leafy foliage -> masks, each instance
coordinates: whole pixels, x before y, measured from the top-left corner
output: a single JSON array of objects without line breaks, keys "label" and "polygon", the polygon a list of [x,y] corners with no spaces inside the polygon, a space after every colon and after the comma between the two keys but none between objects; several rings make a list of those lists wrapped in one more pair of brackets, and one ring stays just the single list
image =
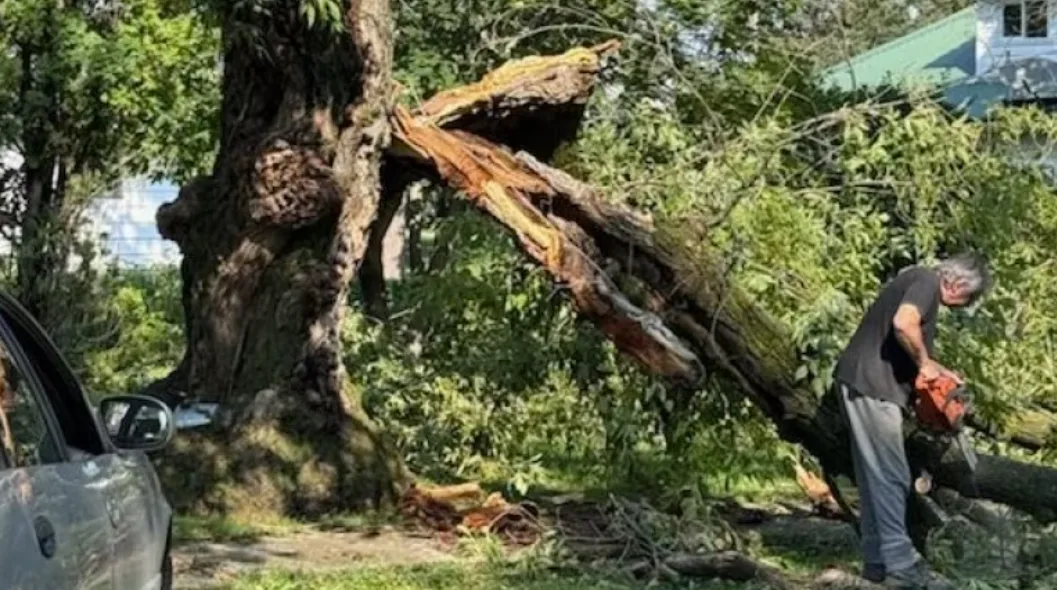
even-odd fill
[{"label": "leafy foliage", "polygon": [[16,150],[24,159],[39,156],[25,153],[22,137],[32,125],[47,125],[51,151],[60,153],[73,173],[98,173],[109,179],[122,172],[152,172],[181,178],[204,169],[213,154],[215,115],[219,101],[216,61],[218,35],[193,12],[171,13],[160,0],[127,0],[111,12],[73,7],[55,8],[55,3],[19,0],[0,3],[0,38],[8,49],[0,59],[0,94],[0,149]]},{"label": "leafy foliage", "polygon": [[45,307],[54,290],[62,290],[63,270],[78,248],[74,234],[85,203],[110,189],[125,174],[145,174],[183,179],[204,169],[214,148],[218,94],[216,58],[218,35],[195,12],[169,12],[162,0],[129,0],[119,3],[58,3],[41,0],[3,0],[0,9],[0,123],[0,235],[17,247],[17,294],[45,326],[57,330],[63,310]]},{"label": "leafy foliage", "polygon": [[154,267],[123,269],[106,262],[105,254],[89,243],[82,243],[79,249],[80,263],[57,277],[56,283],[62,287],[49,294],[48,306],[62,311],[53,315],[49,333],[67,357],[91,394],[95,396],[136,393],[153,381],[165,376],[179,360],[183,352],[179,282],[176,268]]}]

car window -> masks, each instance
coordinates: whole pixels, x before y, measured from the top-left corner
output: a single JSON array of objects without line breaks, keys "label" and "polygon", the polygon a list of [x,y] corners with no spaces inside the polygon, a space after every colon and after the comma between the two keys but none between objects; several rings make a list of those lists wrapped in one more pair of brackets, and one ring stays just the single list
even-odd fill
[{"label": "car window", "polygon": [[27,381],[5,342],[0,339],[0,430],[0,439],[8,465],[16,467],[30,467],[61,460],[55,453],[56,446],[51,433],[48,428],[44,410],[40,404],[40,397],[32,392],[31,384]]},{"label": "car window", "polygon": [[[97,425],[97,417],[87,402],[80,384],[62,355],[40,326],[19,308],[8,305],[0,305],[0,318],[19,343],[19,350],[24,352],[32,369],[33,382],[41,387],[55,421],[60,429],[67,451],[79,455],[83,454],[98,455],[107,451]],[[5,302],[0,295],[0,304]]]}]

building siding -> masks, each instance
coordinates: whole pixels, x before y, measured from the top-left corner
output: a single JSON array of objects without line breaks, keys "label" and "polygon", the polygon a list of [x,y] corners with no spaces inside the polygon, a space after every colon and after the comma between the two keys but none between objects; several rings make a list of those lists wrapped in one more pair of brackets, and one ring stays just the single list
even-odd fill
[{"label": "building siding", "polygon": [[1010,62],[1031,58],[1045,58],[1051,60],[1057,59],[1057,14],[1055,10],[1057,3],[1052,0],[1048,3],[1048,35],[1044,38],[1008,38],[1003,36],[1003,8],[1009,2],[990,0],[977,2],[975,8],[977,24],[976,39],[976,75],[983,75],[995,68]]}]

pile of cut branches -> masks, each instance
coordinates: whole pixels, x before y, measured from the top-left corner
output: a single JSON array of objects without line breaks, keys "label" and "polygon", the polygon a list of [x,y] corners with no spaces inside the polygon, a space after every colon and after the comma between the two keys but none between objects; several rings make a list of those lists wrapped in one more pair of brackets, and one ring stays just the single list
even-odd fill
[{"label": "pile of cut branches", "polygon": [[544,528],[539,519],[539,508],[530,502],[510,503],[498,491],[485,497],[484,491],[475,483],[441,487],[424,487],[413,485],[404,493],[401,502],[401,512],[407,522],[418,529],[463,535],[493,535],[508,544],[521,546],[534,544],[541,538]]},{"label": "pile of cut branches", "polygon": [[486,496],[479,485],[472,483],[446,487],[411,486],[403,496],[401,507],[404,518],[416,529],[456,535],[492,535],[508,545],[524,546],[534,544],[546,536],[555,540],[577,561],[599,563],[622,570],[633,577],[669,581],[685,578],[719,578],[737,581],[764,581],[776,588],[793,588],[777,570],[761,564],[742,553],[739,536],[725,520],[710,512],[698,518],[679,517],[656,509],[645,501],[633,501],[610,496],[605,503],[574,502],[555,504],[545,514],[532,502],[511,503],[497,492]]},{"label": "pile of cut branches", "polygon": [[574,555],[584,560],[603,561],[616,565],[633,577],[675,582],[681,578],[718,578],[744,582],[754,580],[763,581],[776,588],[793,588],[777,570],[764,565],[742,553],[741,539],[727,521],[708,508],[694,518],[682,517],[658,510],[644,500],[631,501],[611,495],[604,504],[574,504],[555,507],[551,524],[562,544]]}]

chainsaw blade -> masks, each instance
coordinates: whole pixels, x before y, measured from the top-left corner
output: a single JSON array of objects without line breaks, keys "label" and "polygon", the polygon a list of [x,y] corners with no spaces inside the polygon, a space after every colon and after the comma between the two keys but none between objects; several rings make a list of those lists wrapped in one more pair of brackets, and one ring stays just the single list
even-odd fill
[{"label": "chainsaw blade", "polygon": [[978,459],[972,444],[964,430],[960,430],[954,438],[965,459],[970,471],[969,475],[970,479],[969,483],[974,497],[979,495],[976,484],[975,475]]},{"label": "chainsaw blade", "polygon": [[959,447],[962,452],[971,471],[975,472],[978,462],[978,458],[973,447],[971,442],[963,430],[955,437]]}]

